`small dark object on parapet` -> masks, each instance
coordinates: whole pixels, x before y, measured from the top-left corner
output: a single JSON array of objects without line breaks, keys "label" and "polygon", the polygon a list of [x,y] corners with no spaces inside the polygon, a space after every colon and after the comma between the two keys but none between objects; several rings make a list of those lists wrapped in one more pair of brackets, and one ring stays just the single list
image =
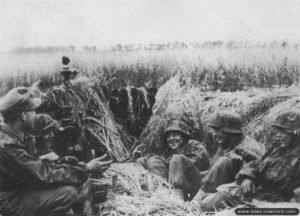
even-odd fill
[{"label": "small dark object on parapet", "polygon": [[65,83],[69,81],[70,79],[74,79],[78,74],[78,72],[76,68],[70,68],[69,66],[70,62],[70,58],[65,56],[64,57],[63,55],[62,60],[63,67],[61,71],[61,75],[63,76],[63,82]]},{"label": "small dark object on parapet", "polygon": [[70,58],[65,56],[63,56],[62,59],[62,64],[64,65],[68,65],[70,62]]}]

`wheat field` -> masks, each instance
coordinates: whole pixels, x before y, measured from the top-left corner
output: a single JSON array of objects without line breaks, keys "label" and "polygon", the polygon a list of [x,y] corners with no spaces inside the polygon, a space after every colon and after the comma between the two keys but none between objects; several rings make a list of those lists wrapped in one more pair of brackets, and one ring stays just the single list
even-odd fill
[{"label": "wheat field", "polygon": [[159,87],[167,81],[172,75],[179,74],[187,75],[192,78],[192,82],[196,85],[200,85],[204,81],[224,80],[224,85],[233,86],[228,89],[231,91],[248,87],[263,87],[286,86],[299,82],[300,54],[299,48],[291,47],[285,48],[281,47],[269,48],[241,48],[231,49],[225,48],[173,50],[153,51],[122,51],[114,52],[110,51],[63,53],[39,54],[23,54],[1,53],[0,64],[0,75],[1,95],[9,89],[15,86],[24,85],[29,85],[40,79],[48,80],[49,85],[54,85],[61,82],[61,78],[59,74],[61,67],[61,57],[65,55],[71,57],[71,64],[79,69],[82,75],[89,77],[96,78],[102,83],[114,88],[123,87],[127,85],[132,85],[138,87],[142,86]]},{"label": "wheat field", "polygon": [[[16,54],[0,53],[0,96],[4,95],[11,88],[22,85],[28,86],[39,80],[44,80],[48,86],[61,85],[62,79],[59,72],[62,66],[61,61],[61,56],[69,56],[71,60],[71,65],[79,70],[81,76],[90,78],[102,85],[106,85],[110,89],[124,87],[130,85],[137,87],[155,87],[159,89],[156,98],[153,115],[139,140],[151,147],[161,141],[161,130],[169,119],[176,118],[184,119],[194,128],[197,139],[204,140],[204,129],[202,125],[212,113],[219,110],[228,109],[234,110],[242,116],[245,126],[245,132],[265,144],[271,135],[268,126],[275,116],[283,110],[293,107],[300,108],[299,98],[300,60],[300,50],[294,47],[278,48],[241,48],[231,49],[225,48],[147,51],[87,52],[40,54]],[[123,194],[113,194],[112,198],[100,206],[102,215],[183,215],[206,215],[189,203],[182,202],[175,198],[170,200],[171,190],[156,190],[158,186],[167,184],[145,174],[143,169],[143,184],[148,186],[153,183],[154,192],[144,195],[145,191],[141,190],[139,176],[134,179],[130,173],[124,177],[124,182],[131,181],[124,186],[133,187],[138,184],[138,195],[134,196]],[[138,173],[136,169],[122,169],[122,171]],[[112,171],[104,180],[111,182]],[[232,211],[228,212],[218,212],[232,216]],[[95,180],[99,184],[104,184],[99,180]],[[119,175],[123,174],[117,170]],[[147,202],[147,207],[143,204]],[[210,89],[212,85],[214,89]]]}]

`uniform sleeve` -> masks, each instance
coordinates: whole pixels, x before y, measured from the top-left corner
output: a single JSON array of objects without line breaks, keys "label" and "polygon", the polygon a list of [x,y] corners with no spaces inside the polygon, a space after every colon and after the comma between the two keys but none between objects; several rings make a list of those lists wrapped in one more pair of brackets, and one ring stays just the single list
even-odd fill
[{"label": "uniform sleeve", "polygon": [[211,169],[208,171],[207,175],[203,178],[202,183],[201,190],[202,190],[207,193],[211,193],[216,192],[216,188],[221,185],[224,184],[228,183],[233,182],[238,171],[242,164],[242,163],[241,159],[237,157],[236,158],[225,156],[221,156],[223,157],[218,158],[216,162],[212,165]]},{"label": "uniform sleeve", "polygon": [[193,161],[193,162],[199,170],[199,171],[203,171],[208,169],[210,165],[210,162],[208,153],[204,146],[199,142],[194,140],[190,140],[188,144],[190,150],[186,155],[189,159]]},{"label": "uniform sleeve", "polygon": [[30,155],[24,150],[20,148],[8,147],[6,149],[6,159],[8,168],[14,173],[14,175],[22,181],[22,184],[32,188],[45,188],[57,185],[73,185],[75,186],[80,185],[86,181],[89,174],[85,164],[80,164],[73,166],[65,164],[60,164],[52,162],[48,160],[41,160],[34,157]]},{"label": "uniform sleeve", "polygon": [[236,177],[236,182],[239,184],[241,184],[244,179],[248,178],[254,180],[258,179],[257,178],[257,168],[260,162],[260,160],[255,160],[257,161],[252,161],[248,163],[245,164],[239,172]]}]

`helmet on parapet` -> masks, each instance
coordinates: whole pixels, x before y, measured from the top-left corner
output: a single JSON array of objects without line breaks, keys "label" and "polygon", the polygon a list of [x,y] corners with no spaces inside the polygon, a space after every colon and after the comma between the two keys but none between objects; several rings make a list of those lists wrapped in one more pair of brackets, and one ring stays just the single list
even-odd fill
[{"label": "helmet on parapet", "polygon": [[66,82],[70,80],[71,79],[75,78],[78,74],[78,70],[74,68],[71,68],[69,67],[70,59],[69,57],[64,56],[62,57],[62,61],[63,67],[61,71],[60,70],[62,77],[63,75],[64,81],[65,82]]},{"label": "helmet on parapet", "polygon": [[180,132],[189,137],[191,136],[188,125],[187,124],[180,120],[174,120],[170,122],[164,131],[165,135],[166,134],[171,131],[176,131]]},{"label": "helmet on parapet", "polygon": [[226,112],[218,112],[215,114],[209,119],[208,124],[207,126],[212,128],[220,130],[227,133],[238,134],[243,134],[242,127],[242,123],[241,118],[237,115],[232,113]]},{"label": "helmet on parapet", "polygon": [[300,111],[298,110],[288,110],[290,111],[286,111],[278,115],[272,124],[272,127],[279,128],[283,129],[290,133],[297,135],[300,135]]}]

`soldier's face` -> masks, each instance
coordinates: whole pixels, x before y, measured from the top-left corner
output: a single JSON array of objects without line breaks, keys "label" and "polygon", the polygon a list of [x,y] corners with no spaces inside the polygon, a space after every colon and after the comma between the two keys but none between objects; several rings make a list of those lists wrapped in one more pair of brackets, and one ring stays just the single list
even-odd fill
[{"label": "soldier's face", "polygon": [[214,128],[212,128],[212,132],[213,140],[215,143],[216,144],[219,146],[223,146],[225,145],[228,138],[228,134],[218,129]]},{"label": "soldier's face", "polygon": [[35,111],[28,111],[30,112],[23,113],[23,119],[27,130],[29,130],[29,132],[33,132],[34,130],[34,126],[36,115],[37,115]]},{"label": "soldier's face", "polygon": [[293,135],[289,133],[285,130],[281,128],[275,128],[275,134],[274,139],[275,143],[279,145],[280,147],[285,148],[283,147],[288,147],[290,144],[292,140]]},{"label": "soldier's face", "polygon": [[183,135],[180,132],[176,131],[171,131],[167,133],[167,138],[166,138],[168,146],[172,149],[174,150],[180,147],[184,144],[184,139]]},{"label": "soldier's face", "polygon": [[49,131],[48,133],[42,135],[41,137],[41,141],[42,141],[44,146],[50,148],[52,145],[54,141],[54,133],[53,131]]}]

